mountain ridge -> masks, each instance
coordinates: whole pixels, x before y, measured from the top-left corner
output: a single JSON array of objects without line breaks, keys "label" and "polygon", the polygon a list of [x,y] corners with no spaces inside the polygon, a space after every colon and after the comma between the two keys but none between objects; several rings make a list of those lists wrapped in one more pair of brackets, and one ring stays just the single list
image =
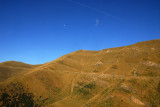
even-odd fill
[{"label": "mountain ridge", "polygon": [[[12,90],[16,87],[20,87],[13,93],[17,93],[17,97],[21,99],[21,94],[26,93],[32,93],[33,98],[29,100],[35,103],[32,106],[40,105],[39,106],[72,107],[85,107],[90,106],[94,107],[99,106],[128,106],[132,107],[151,106],[160,106],[160,97],[159,93],[160,81],[160,40],[153,40],[122,47],[112,48],[106,49],[99,51],[93,51],[79,50],[63,56],[57,59],[47,63],[37,66],[33,66],[30,68],[25,68],[25,70],[19,69],[11,64],[15,70],[12,69],[9,71],[8,68],[3,70],[3,72],[16,72],[14,76],[8,76],[0,82],[1,96],[6,92],[13,100],[14,98]],[[0,105],[5,103],[0,100]],[[0,72],[2,71],[1,68],[5,66],[0,66]],[[23,63],[18,63],[18,65],[23,65]],[[12,103],[8,102],[9,106]],[[16,73],[21,72],[20,75]],[[24,103],[18,102],[21,104],[26,104]],[[27,94],[28,98],[30,94]],[[4,91],[2,90],[7,89]]]},{"label": "mountain ridge", "polygon": [[[137,42],[129,45],[117,47],[108,48],[100,50],[86,50],[82,49],[75,51],[74,51],[70,53],[69,54],[73,53],[81,51],[101,51],[111,49],[117,48],[126,47],[134,46],[140,44],[148,43],[151,42],[149,43],[158,42],[159,46],[160,45],[159,41],[160,43],[160,39],[155,39],[153,40],[148,40],[140,42]],[[15,62],[16,63],[17,62],[26,64],[31,65],[42,65],[40,64],[32,64],[26,63],[19,61],[9,60],[11,61],[4,61],[0,63],[0,64],[8,62]],[[54,60],[56,60],[60,58],[60,57],[58,58]],[[60,56],[63,57],[61,56],[65,56],[65,55]],[[53,59],[52,61],[54,61]],[[48,63],[47,61],[46,63]],[[43,64],[45,64],[44,62]],[[50,62],[51,62],[51,61],[50,60]],[[66,56],[67,54],[68,55],[67,53]]]}]

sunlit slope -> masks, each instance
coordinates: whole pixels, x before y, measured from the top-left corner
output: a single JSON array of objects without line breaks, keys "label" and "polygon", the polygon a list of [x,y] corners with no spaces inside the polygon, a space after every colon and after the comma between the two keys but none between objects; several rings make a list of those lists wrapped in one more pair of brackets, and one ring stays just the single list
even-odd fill
[{"label": "sunlit slope", "polygon": [[153,41],[148,41],[128,46],[122,47],[117,48],[105,49],[101,51],[92,51],[80,50],[67,55],[61,59],[62,58],[60,58],[55,61],[50,62],[46,67],[48,68],[57,70],[62,71],[76,72],[95,73],[101,73],[117,75],[130,75],[149,76],[160,76],[160,40],[151,40]]},{"label": "sunlit slope", "polygon": [[[11,95],[18,92],[19,97],[20,96],[19,93],[20,91],[23,95],[25,93],[32,93],[32,94],[34,97],[34,103],[40,105],[38,106],[42,106],[42,104],[52,104],[57,101],[69,95],[71,92],[70,93],[71,82],[75,75],[76,74],[67,74],[63,72],[58,72],[54,70],[48,69],[42,68],[37,69],[37,68],[28,73],[26,73],[20,76],[16,76],[6,80],[6,81],[0,83],[0,89],[4,90],[6,86],[7,91],[6,92],[10,95]],[[18,88],[18,90],[12,90],[15,89]],[[21,85],[18,84],[23,84]],[[23,91],[21,92],[22,89]],[[12,85],[13,84],[15,85]],[[3,91],[2,92],[3,94]]]},{"label": "sunlit slope", "polygon": [[27,73],[27,71],[39,66],[40,65],[31,65],[20,62],[12,61],[8,61],[6,62],[0,63],[0,81],[3,81],[7,79],[15,76],[22,75],[26,73]]},{"label": "sunlit slope", "polygon": [[160,98],[159,91],[160,83],[158,78],[139,77],[127,76],[114,76],[103,74],[98,75],[89,73],[85,74],[81,73],[83,74],[77,74],[76,78],[72,81],[73,86],[71,87],[72,89],[72,93],[68,96],[52,104],[56,107],[84,107],[115,107],[119,106],[128,107],[138,107],[149,106],[149,107],[153,106],[158,107],[160,102],[159,103]]},{"label": "sunlit slope", "polygon": [[22,62],[11,61],[8,61],[0,63],[0,66],[8,66],[13,67],[26,68],[31,68],[32,66],[33,65],[26,64]]},{"label": "sunlit slope", "polygon": [[[110,107],[108,106],[139,107],[147,106],[149,107],[153,106],[157,107],[160,106],[160,40],[153,40],[151,41],[141,42],[133,45],[122,47],[100,50],[102,51],[92,51],[80,50],[63,56],[55,60],[36,67],[28,67],[26,71],[21,75],[15,76],[4,81],[0,83],[0,89],[2,89],[0,95],[2,100],[2,95],[6,92],[9,97],[6,98],[14,99],[13,93],[17,93],[15,98],[19,98],[20,104],[32,104],[29,106],[43,106],[66,107],[95,107],[99,106],[103,107],[105,106]],[[25,93],[31,93],[24,97],[30,99],[23,102],[23,101],[21,96]],[[13,70],[18,73],[24,70]],[[15,65],[12,67],[15,69],[20,67],[14,67]],[[1,100],[0,105],[4,104]],[[10,101],[8,105],[11,105]],[[22,68],[25,69],[24,65]],[[5,91],[3,90],[7,87]],[[33,104],[29,102],[33,102]]]}]

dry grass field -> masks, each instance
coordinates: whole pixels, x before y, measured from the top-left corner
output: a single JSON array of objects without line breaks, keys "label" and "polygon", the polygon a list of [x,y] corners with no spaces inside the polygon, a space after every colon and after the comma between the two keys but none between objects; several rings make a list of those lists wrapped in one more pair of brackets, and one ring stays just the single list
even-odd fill
[{"label": "dry grass field", "polygon": [[160,107],[160,40],[151,40],[137,43],[132,45],[121,47],[106,49],[99,51],[93,51],[81,50],[70,53],[50,62],[44,64],[38,65],[31,65],[20,62],[10,61],[0,63],[0,106],[25,106],[29,107],[34,106],[62,107],[144,107],[142,106],[151,107]]}]

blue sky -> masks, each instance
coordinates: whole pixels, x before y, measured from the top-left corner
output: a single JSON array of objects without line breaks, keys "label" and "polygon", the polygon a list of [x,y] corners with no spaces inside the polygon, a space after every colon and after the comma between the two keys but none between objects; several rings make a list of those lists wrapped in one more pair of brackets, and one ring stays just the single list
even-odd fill
[{"label": "blue sky", "polygon": [[136,43],[137,42],[155,39],[160,39],[160,0],[0,0],[0,62],[7,61],[11,60],[20,61],[31,64],[40,64],[54,60],[61,56],[77,50],[83,49],[88,50],[99,50],[108,48],[124,46]]}]

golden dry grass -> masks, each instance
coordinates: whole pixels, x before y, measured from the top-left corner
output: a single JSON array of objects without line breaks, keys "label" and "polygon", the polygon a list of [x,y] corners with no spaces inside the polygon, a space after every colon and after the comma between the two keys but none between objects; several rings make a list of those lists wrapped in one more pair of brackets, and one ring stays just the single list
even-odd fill
[{"label": "golden dry grass", "polygon": [[[157,107],[160,106],[160,55],[160,40],[153,40],[151,41],[147,41],[128,46],[116,48],[106,49],[99,51],[92,51],[80,50],[61,57],[56,60],[46,63],[41,65],[35,66],[13,61],[9,62],[4,62],[0,64],[0,74],[1,78],[0,87],[2,89],[7,86],[10,86],[11,83],[19,82],[23,84],[23,87],[27,88],[29,92],[35,95],[33,99],[35,103],[41,106],[69,107],[115,107],[130,107],[153,106]],[[3,95],[3,89],[0,94]],[[8,93],[12,93],[9,90]]]}]

